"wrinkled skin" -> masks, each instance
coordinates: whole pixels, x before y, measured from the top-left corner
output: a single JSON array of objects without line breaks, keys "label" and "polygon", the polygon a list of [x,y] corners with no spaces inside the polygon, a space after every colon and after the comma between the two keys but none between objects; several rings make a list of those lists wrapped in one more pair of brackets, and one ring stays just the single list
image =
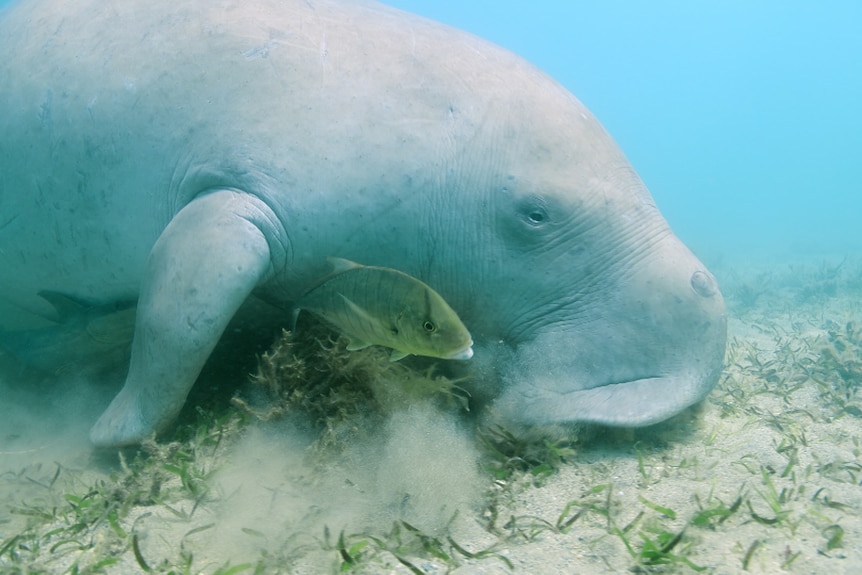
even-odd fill
[{"label": "wrinkled skin", "polygon": [[36,293],[47,289],[97,303],[140,298],[126,384],[92,429],[91,440],[101,446],[131,444],[170,424],[229,319],[251,293],[285,308],[326,271],[327,255],[399,269],[429,283],[456,310],[475,338],[475,369],[497,374],[495,410],[502,418],[525,423],[584,421],[636,426],[658,422],[701,400],[715,384],[722,365],[726,337],[724,304],[713,277],[669,229],[645,187],[604,129],[576,98],[524,60],[473,36],[381,5],[349,2],[156,0],[25,0],[2,16],[0,34],[0,315],[5,329],[28,328],[51,311]]}]

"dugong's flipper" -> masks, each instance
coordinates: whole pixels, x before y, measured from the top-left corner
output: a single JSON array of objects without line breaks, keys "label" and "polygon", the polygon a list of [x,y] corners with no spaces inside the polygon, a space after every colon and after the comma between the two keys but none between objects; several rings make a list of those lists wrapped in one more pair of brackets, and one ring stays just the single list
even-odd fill
[{"label": "dugong's flipper", "polygon": [[139,299],[129,372],[124,386],[91,430],[90,437],[96,446],[116,446],[136,443],[163,428],[176,417],[205,361],[234,313],[256,285],[271,271],[271,242],[280,238],[272,223],[278,221],[264,203],[252,195],[230,190],[218,190],[198,196],[180,211],[164,230],[150,253]]}]

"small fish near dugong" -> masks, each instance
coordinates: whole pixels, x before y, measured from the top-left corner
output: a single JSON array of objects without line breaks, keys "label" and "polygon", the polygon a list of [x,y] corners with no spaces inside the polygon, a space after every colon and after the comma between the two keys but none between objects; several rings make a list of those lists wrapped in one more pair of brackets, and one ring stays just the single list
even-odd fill
[{"label": "small fish near dugong", "polygon": [[135,310],[134,301],[113,301],[103,306],[94,305],[52,292],[40,292],[39,296],[54,308],[58,321],[52,326],[39,329],[9,332],[0,331],[0,352],[9,354],[25,366],[35,368],[43,373],[57,375],[72,374],[101,379],[102,372],[122,369],[127,360],[134,327]]},{"label": "small fish near dugong", "polygon": [[719,378],[726,342],[725,307],[714,278],[672,232],[640,179],[602,126],[574,96],[526,61],[470,34],[372,2],[281,0],[18,0],[0,15],[0,329],[30,329],[52,310],[37,294],[48,291],[102,304],[138,299],[129,370],[122,388],[92,428],[91,439],[98,446],[133,444],[171,424],[231,316],[252,295],[288,310],[325,272],[327,255],[400,270],[433,286],[468,326],[475,342],[470,367],[495,398],[490,406],[496,418],[527,424],[576,421],[638,427],[664,420],[704,398]]},{"label": "small fish near dugong", "polygon": [[374,266],[365,266],[339,258],[327,258],[335,269],[296,302],[296,312],[307,310],[322,318],[349,339],[348,350],[359,350],[374,344],[392,348],[391,361],[397,361],[411,354],[446,359],[470,359],[473,354],[471,336],[455,312],[437,292],[419,280],[396,270]]}]

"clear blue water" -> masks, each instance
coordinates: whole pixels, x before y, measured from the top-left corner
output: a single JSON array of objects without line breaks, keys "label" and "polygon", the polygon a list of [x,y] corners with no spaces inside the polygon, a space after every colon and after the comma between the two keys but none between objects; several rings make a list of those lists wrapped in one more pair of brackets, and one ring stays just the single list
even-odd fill
[{"label": "clear blue water", "polygon": [[728,255],[757,252],[767,255],[845,254],[862,251],[862,8],[859,0],[759,0],[712,0],[590,1],[535,0],[529,3],[511,0],[388,0],[389,4],[468,30],[515,51],[552,75],[585,102],[617,140],[652,192],[677,234],[699,254]]},{"label": "clear blue water", "polygon": [[772,255],[862,252],[862,3],[857,0],[802,1],[798,0],[710,0],[590,1],[534,0],[528,3],[510,0],[388,0],[390,4],[470,31],[519,53],[560,81],[592,110],[618,142],[653,193],[660,208],[679,236],[697,252],[734,255],[754,251]]}]

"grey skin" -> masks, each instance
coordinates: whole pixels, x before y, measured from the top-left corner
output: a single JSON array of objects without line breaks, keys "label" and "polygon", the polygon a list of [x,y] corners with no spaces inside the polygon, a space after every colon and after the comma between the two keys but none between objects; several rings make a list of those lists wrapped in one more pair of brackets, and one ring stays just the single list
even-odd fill
[{"label": "grey skin", "polygon": [[130,445],[170,425],[231,316],[251,294],[285,308],[327,271],[327,255],[398,269],[432,285],[459,314],[475,339],[474,369],[496,397],[490,408],[502,419],[526,424],[579,421],[638,427],[658,422],[703,399],[721,371],[726,339],[724,304],[714,278],[670,230],[646,188],[607,133],[575,97],[523,59],[469,34],[375,3],[289,0],[222,1],[218,0],[24,0],[0,16],[0,317],[4,329],[33,328],[52,309],[37,293],[48,290],[91,302],[139,301],[129,369],[123,388],[92,428],[91,439],[98,446]]}]

